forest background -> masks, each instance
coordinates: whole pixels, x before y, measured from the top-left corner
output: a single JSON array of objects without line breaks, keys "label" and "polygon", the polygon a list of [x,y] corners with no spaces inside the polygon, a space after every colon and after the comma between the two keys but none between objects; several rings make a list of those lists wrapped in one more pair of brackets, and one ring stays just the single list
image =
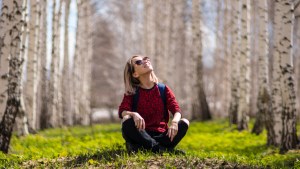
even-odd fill
[{"label": "forest background", "polygon": [[[299,143],[295,124],[300,117],[300,61],[299,0],[213,0],[167,0],[163,1],[143,0],[103,0],[99,1],[87,0],[0,0],[1,7],[0,16],[0,106],[1,125],[0,146],[2,151],[7,153],[13,130],[18,136],[33,134],[45,129],[78,125],[90,125],[100,122],[118,122],[117,109],[124,95],[123,72],[126,61],[133,55],[138,54],[149,56],[159,79],[172,88],[181,107],[183,116],[193,121],[206,121],[226,118],[229,126],[234,126],[240,131],[244,130],[259,134],[266,128],[266,145],[278,147],[282,153],[297,149]],[[252,118],[254,125],[248,122]]]}]

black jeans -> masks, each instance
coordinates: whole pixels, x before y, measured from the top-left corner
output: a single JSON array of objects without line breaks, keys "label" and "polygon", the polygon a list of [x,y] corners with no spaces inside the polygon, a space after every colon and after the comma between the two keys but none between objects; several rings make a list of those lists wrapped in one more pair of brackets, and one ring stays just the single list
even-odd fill
[{"label": "black jeans", "polygon": [[178,132],[176,136],[174,138],[172,142],[167,135],[168,130],[163,133],[151,131],[147,131],[145,130],[139,131],[136,127],[133,118],[129,118],[131,119],[128,119],[122,123],[122,134],[125,141],[130,143],[133,144],[138,145],[143,148],[147,150],[152,150],[150,151],[157,152],[162,147],[170,149],[173,149],[181,140],[185,135],[188,129],[188,125],[183,121],[181,119],[178,123]]}]

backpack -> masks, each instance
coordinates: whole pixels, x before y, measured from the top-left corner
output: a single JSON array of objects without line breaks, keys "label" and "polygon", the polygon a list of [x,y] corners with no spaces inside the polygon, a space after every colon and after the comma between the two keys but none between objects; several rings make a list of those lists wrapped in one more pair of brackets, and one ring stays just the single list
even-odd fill
[{"label": "backpack", "polygon": [[[164,119],[167,120],[166,117],[167,119],[168,113],[167,106],[166,93],[165,91],[166,85],[162,83],[158,83],[157,85],[158,85],[160,95],[164,105]],[[139,97],[139,89],[138,87],[133,97],[133,103],[132,110],[133,112],[137,112],[137,108]]]}]

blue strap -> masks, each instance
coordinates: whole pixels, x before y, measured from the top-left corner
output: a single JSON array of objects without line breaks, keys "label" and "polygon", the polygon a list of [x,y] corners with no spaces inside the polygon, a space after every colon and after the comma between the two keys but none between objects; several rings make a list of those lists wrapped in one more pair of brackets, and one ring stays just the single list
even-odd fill
[{"label": "blue strap", "polygon": [[[164,106],[164,119],[167,120],[168,111],[167,109],[167,105],[166,107],[167,103],[165,89],[166,87],[167,86],[162,83],[158,83],[158,86],[161,98],[163,102]],[[132,110],[133,112],[137,112],[137,107],[139,99],[139,88],[137,88],[136,92],[133,97],[133,101]]]},{"label": "blue strap", "polygon": [[139,97],[139,87],[137,87],[136,91],[133,97],[133,101],[132,110],[133,112],[137,112],[137,108]]},{"label": "blue strap", "polygon": [[164,119],[167,120],[168,111],[167,108],[166,104],[167,106],[166,94],[165,90],[166,86],[162,83],[158,83],[158,86],[160,94],[161,97],[164,105]]}]

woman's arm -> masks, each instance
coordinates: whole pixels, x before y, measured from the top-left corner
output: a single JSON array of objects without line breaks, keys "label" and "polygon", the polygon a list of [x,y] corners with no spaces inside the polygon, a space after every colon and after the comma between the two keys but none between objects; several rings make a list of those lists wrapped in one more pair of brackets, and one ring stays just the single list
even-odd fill
[{"label": "woman's arm", "polygon": [[176,112],[173,117],[172,123],[178,123],[181,118],[181,113],[177,112]]},{"label": "woman's arm", "polygon": [[177,112],[176,112],[173,117],[173,119],[168,130],[167,134],[171,141],[173,141],[174,137],[177,135],[178,131],[178,123],[181,118],[181,113]]},{"label": "woman's arm", "polygon": [[137,128],[137,129],[142,130],[146,129],[145,128],[145,122],[143,118],[136,112],[126,111],[124,111],[121,113],[122,117],[122,118],[126,116],[127,114],[127,116],[131,116],[133,118],[135,125]]}]

